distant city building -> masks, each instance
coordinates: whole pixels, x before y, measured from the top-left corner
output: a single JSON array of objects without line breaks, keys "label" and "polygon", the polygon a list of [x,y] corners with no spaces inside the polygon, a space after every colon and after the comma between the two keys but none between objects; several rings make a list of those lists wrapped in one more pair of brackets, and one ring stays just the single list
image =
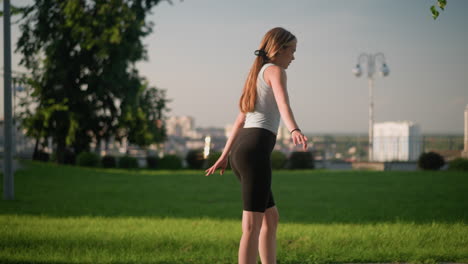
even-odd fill
[{"label": "distant city building", "polygon": [[467,105],[464,112],[464,149],[462,152],[462,157],[467,158],[468,158],[468,105]]},{"label": "distant city building", "polygon": [[[13,133],[13,137],[14,143],[12,151],[12,155],[15,157],[30,158],[32,157],[35,145],[35,140],[26,136],[26,130],[21,128],[20,120],[17,120],[13,125],[12,131]],[[5,141],[4,131],[5,133],[4,120],[0,118],[0,159],[3,154],[4,150]],[[46,146],[46,150],[51,150],[51,142],[50,140],[47,148]]]},{"label": "distant city building", "polygon": [[277,140],[289,141],[291,139],[291,135],[290,132],[286,126],[280,125],[278,131],[277,136]]},{"label": "distant city building", "polygon": [[203,137],[205,137],[208,135],[212,137],[225,138],[225,129],[221,128],[212,127],[204,128],[197,127],[196,129],[197,133]]},{"label": "distant city building", "polygon": [[166,121],[166,131],[168,136],[172,136],[188,138],[199,138],[203,137],[195,130],[194,124],[195,122],[193,117],[187,116],[170,116]]},{"label": "distant city building", "polygon": [[373,160],[378,161],[416,161],[421,153],[422,151],[422,139],[419,126],[409,121],[404,121],[400,122],[391,122],[375,123],[374,126]]},{"label": "distant city building", "polygon": [[[206,128],[195,128],[195,118],[188,116],[171,116],[166,121],[167,140],[163,143],[164,153],[167,154],[174,154],[185,157],[189,150],[202,150],[205,154],[222,151],[223,148],[226,142],[225,129],[212,127]],[[209,142],[205,142],[207,138],[210,138]]]}]

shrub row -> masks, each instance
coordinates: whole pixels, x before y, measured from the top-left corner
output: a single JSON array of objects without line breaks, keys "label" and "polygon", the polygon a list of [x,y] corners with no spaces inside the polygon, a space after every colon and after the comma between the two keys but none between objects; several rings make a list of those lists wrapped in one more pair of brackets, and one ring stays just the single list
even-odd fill
[{"label": "shrub row", "polygon": [[[114,168],[119,168],[132,169],[139,168],[138,161],[136,158],[129,156],[125,156],[118,158],[108,155],[101,158],[95,153],[87,152],[81,152],[77,157],[77,166],[95,167]],[[173,170],[182,168],[182,160],[178,156],[174,155],[166,155],[164,158],[160,158],[153,156],[149,156],[146,158],[147,164],[147,168],[152,169],[169,169]]]},{"label": "shrub row", "polygon": [[[443,157],[439,154],[435,152],[428,152],[420,155],[418,162],[418,167],[423,170],[438,170],[442,168],[446,163]],[[457,171],[468,171],[468,159],[460,158],[456,158],[448,163],[448,170]]]},{"label": "shrub row", "polygon": [[98,154],[91,152],[83,152],[77,155],[76,163],[78,166],[91,167],[97,167],[112,168],[116,168],[116,167],[129,169],[134,168],[138,168],[138,163],[136,158],[128,156],[124,156],[117,159],[113,156],[106,155],[101,158]]},{"label": "shrub row", "polygon": [[[80,166],[112,168],[128,168],[126,169],[138,168],[138,162],[136,158],[128,156],[117,158],[113,156],[105,156],[101,158],[96,154],[91,152],[82,152],[76,158],[76,164]],[[292,152],[289,158],[283,153],[279,151],[273,151],[271,157],[272,169],[314,169],[314,163],[313,154],[310,152]],[[213,165],[221,155],[221,152],[213,152],[205,159],[202,150],[192,150],[187,153],[185,160],[189,169],[203,169]],[[181,158],[176,155],[167,155],[162,158],[151,156],[146,157],[147,168],[152,169],[162,169],[175,170],[183,168],[183,163]],[[446,163],[443,157],[439,154],[435,152],[429,152],[421,154],[418,160],[418,167],[423,170],[440,170]],[[448,170],[461,171],[468,171],[468,159],[458,158],[449,162]],[[36,156],[32,158],[36,160],[45,161],[49,161],[49,154],[41,152]],[[66,164],[74,164],[75,159],[71,154],[66,156]],[[54,155],[50,159],[55,160]],[[228,169],[231,169],[228,163]]]},{"label": "shrub row", "polygon": [[[273,169],[314,169],[314,161],[313,157],[312,152],[292,152],[289,158],[281,151],[273,151],[271,157],[271,163]],[[203,150],[199,149],[200,150],[192,150],[187,153],[186,160],[187,164],[190,169],[203,169],[213,165],[217,161],[221,155],[221,152],[210,153],[206,159],[204,159]],[[228,169],[230,169],[229,162],[228,164]]]},{"label": "shrub row", "polygon": [[458,171],[468,171],[468,159],[461,158],[457,158],[449,162],[449,170]]},{"label": "shrub row", "polygon": [[[81,152],[76,158],[76,165],[88,167],[121,168],[125,168],[130,169],[139,167],[137,159],[129,156],[125,156],[118,158],[108,155],[101,158],[96,153],[90,152]],[[310,169],[314,168],[313,156],[311,152],[292,152],[289,158],[283,153],[280,151],[273,151],[271,157],[272,169]],[[218,160],[221,155],[221,152],[213,152],[205,159],[203,154],[203,150],[190,150],[187,154],[185,159],[188,169],[203,169],[213,165]],[[149,156],[146,158],[147,168],[152,169],[163,169],[174,170],[183,168],[183,162],[181,158],[176,155],[167,155],[162,158],[160,158],[153,156]],[[37,160],[44,161],[49,161],[49,154],[45,153],[42,153],[33,159]],[[74,164],[75,162],[71,162],[71,157],[69,164]],[[227,169],[230,169],[229,162]]]}]

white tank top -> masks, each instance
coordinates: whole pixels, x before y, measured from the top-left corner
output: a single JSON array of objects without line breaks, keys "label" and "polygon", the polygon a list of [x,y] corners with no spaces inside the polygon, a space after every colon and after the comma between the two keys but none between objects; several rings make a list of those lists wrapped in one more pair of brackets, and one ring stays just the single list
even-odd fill
[{"label": "white tank top", "polygon": [[266,68],[274,64],[270,63],[266,63],[261,69],[258,75],[257,80],[257,95],[255,107],[255,111],[246,113],[246,118],[244,128],[249,128],[254,127],[267,129],[276,135],[278,131],[280,120],[280,113],[274,96],[273,89],[269,86],[267,84],[264,79],[263,74]]}]

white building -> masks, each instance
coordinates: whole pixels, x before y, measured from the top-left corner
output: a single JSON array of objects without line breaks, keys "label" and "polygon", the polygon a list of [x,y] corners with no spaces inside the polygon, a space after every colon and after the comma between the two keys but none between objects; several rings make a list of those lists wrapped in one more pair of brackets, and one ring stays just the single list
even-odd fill
[{"label": "white building", "polygon": [[419,126],[409,121],[403,121],[399,122],[392,122],[374,123],[373,153],[373,160],[382,162],[387,161],[416,161],[419,157],[422,151],[422,139]]}]

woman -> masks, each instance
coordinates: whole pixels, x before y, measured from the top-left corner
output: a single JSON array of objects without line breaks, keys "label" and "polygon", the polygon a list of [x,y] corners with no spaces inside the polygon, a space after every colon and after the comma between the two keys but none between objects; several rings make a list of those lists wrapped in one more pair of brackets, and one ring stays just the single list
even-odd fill
[{"label": "woman", "polygon": [[219,168],[222,175],[227,167],[229,152],[231,168],[241,182],[243,205],[242,228],[243,233],[240,243],[238,259],[239,263],[245,264],[256,263],[258,251],[263,264],[276,263],[276,233],[279,217],[271,189],[271,167],[270,156],[276,141],[276,135],[279,126],[280,116],[292,135],[292,139],[295,145],[302,144],[305,151],[307,147],[307,138],[303,135],[296,122],[290,106],[286,85],[287,81],[285,71],[294,58],[297,42],[296,37],[288,31],[280,27],[272,29],[265,34],[259,49],[255,51],[256,58],[247,78],[239,104],[240,108],[232,133],[227,142],[222,154],[213,166],[206,170],[206,176],[212,174]]}]

